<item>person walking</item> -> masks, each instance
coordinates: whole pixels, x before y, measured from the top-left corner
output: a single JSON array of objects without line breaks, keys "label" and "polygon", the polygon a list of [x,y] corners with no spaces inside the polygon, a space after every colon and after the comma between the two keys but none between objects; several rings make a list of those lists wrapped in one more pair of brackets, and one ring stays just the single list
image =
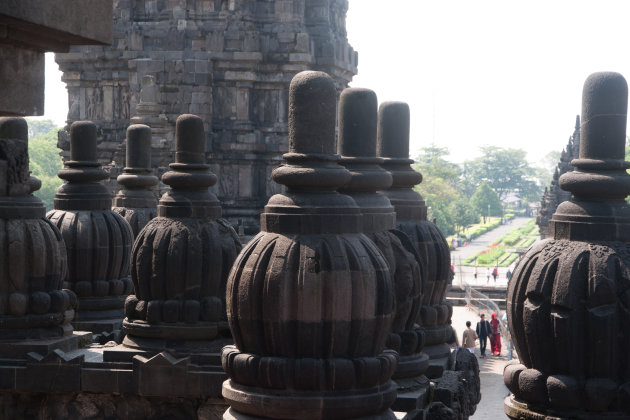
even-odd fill
[{"label": "person walking", "polygon": [[489,284],[490,277],[491,273],[489,267],[486,270],[487,284]]},{"label": "person walking", "polygon": [[491,350],[493,355],[500,356],[501,350],[501,328],[500,323],[498,319],[497,313],[492,312],[491,316],[491,320],[490,322],[492,330]]},{"label": "person walking", "polygon": [[494,282],[496,286],[496,282],[498,275],[498,268],[499,267],[495,266],[492,272],[492,274],[494,281]]},{"label": "person walking", "polygon": [[490,323],[485,319],[485,314],[480,314],[480,321],[477,323],[475,331],[479,339],[480,349],[480,357],[485,359],[485,353],[487,345],[487,340],[490,335],[492,331]]},{"label": "person walking", "polygon": [[476,340],[478,339],[477,333],[471,329],[471,322],[466,320],[466,328],[463,333],[462,343],[463,347],[467,349],[470,353],[474,354],[474,349],[476,344]]}]

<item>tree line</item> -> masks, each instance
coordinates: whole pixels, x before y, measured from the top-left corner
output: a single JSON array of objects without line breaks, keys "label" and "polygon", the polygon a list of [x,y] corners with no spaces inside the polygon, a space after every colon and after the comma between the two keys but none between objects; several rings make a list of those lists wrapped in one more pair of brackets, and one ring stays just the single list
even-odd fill
[{"label": "tree line", "polygon": [[505,209],[502,203],[511,193],[519,197],[522,204],[539,201],[545,186],[549,184],[554,166],[557,162],[559,153],[551,152],[545,159],[546,167],[534,167],[529,164],[524,150],[491,146],[480,146],[481,157],[465,161],[463,164],[456,164],[447,160],[449,153],[448,148],[432,145],[422,148],[416,159],[415,169],[423,174],[423,182],[415,188],[423,195],[429,209],[429,218],[435,221],[445,236],[460,233],[468,226],[475,223],[486,217],[503,217]]}]

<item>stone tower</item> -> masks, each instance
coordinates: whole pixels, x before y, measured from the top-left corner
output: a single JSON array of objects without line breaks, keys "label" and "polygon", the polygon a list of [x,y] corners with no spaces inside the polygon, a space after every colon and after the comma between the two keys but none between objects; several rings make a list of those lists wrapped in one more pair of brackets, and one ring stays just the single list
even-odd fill
[{"label": "stone tower", "polygon": [[565,173],[574,169],[571,163],[572,160],[578,158],[579,154],[580,132],[580,118],[578,114],[576,121],[574,132],[571,136],[566,147],[561,154],[560,160],[557,165],[550,186],[546,188],[541,201],[541,207],[540,212],[535,221],[539,227],[541,238],[545,238],[550,237],[549,226],[549,222],[558,205],[563,202],[570,199],[570,192],[562,190],[559,185],[559,178]]},{"label": "stone tower", "polygon": [[582,99],[582,119],[579,157],[571,162],[576,170],[564,174],[559,180],[560,187],[571,193],[571,199],[558,205],[550,223],[551,238],[537,242],[527,252],[516,267],[507,293],[507,310],[510,330],[521,363],[507,365],[504,371],[505,384],[513,394],[505,399],[505,411],[510,419],[568,418],[577,419],[628,419],[630,414],[630,358],[627,350],[630,339],[628,309],[630,298],[630,205],[624,200],[630,192],[629,162],[624,161],[628,92],[626,80],[618,73],[594,73],[585,81]]},{"label": "stone tower", "polygon": [[363,216],[352,197],[334,191],[351,180],[350,172],[339,164],[335,149],[336,88],[332,79],[322,72],[301,72],[293,79],[290,89],[290,150],[283,156],[286,163],[273,171],[273,180],[287,186],[287,193],[272,196],[261,215],[261,232],[245,246],[235,263],[228,279],[226,302],[229,322],[235,345],[223,347],[223,366],[230,379],[223,384],[223,397],[232,406],[224,415],[223,420],[284,419],[364,419],[381,420],[395,418],[389,407],[396,399],[396,387],[390,380],[399,358],[393,350],[384,350],[394,316],[395,296],[387,263],[379,250],[362,232]]},{"label": "stone tower", "polygon": [[[151,125],[150,120],[162,122],[165,116],[170,131],[162,136],[170,140],[170,147],[153,145],[153,168],[164,168],[172,161],[173,139],[176,118],[181,114],[192,113],[201,116],[206,133],[207,157],[219,179],[213,190],[223,204],[224,216],[234,222],[242,218],[246,231],[258,231],[258,215],[269,197],[282,188],[269,181],[272,169],[279,164],[281,154],[287,151],[288,83],[297,72],[308,69],[325,71],[332,76],[339,90],[347,85],[357,70],[357,54],[347,42],[345,25],[348,0],[114,0],[114,39],[111,47],[73,47],[70,52],[56,56],[69,92],[68,123],[87,118],[100,127],[98,157],[103,165],[123,158],[122,146],[130,119],[141,114],[145,117],[143,123]],[[138,109],[143,78],[148,75],[154,77],[157,90],[153,96],[160,99],[150,109],[156,114],[147,118],[146,109]],[[67,133],[60,133],[59,146],[68,153]],[[124,162],[116,162],[117,167],[124,166]]]}]

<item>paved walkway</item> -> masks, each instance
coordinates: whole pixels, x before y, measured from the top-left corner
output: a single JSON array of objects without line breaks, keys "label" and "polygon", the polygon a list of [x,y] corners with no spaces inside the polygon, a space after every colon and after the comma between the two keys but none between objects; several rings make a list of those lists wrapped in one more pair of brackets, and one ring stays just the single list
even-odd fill
[{"label": "paved walkway", "polygon": [[452,282],[454,286],[467,283],[474,286],[494,286],[506,289],[507,281],[505,274],[508,268],[513,271],[513,267],[499,267],[499,274],[496,284],[491,275],[488,283],[486,276],[486,267],[477,267],[478,276],[476,282],[474,278],[475,267],[471,266],[460,266],[461,261],[486,249],[493,243],[513,229],[520,227],[527,223],[532,218],[524,217],[517,217],[508,223],[500,226],[471,241],[467,246],[463,246],[451,251],[451,260],[455,268],[455,277]]},{"label": "paved walkway", "polygon": [[[507,362],[507,350],[504,343],[500,357],[488,356],[490,344],[488,341],[487,358],[479,358],[479,347],[476,348],[480,369],[481,391],[482,397],[475,413],[470,420],[497,420],[507,418],[504,412],[503,400],[510,393],[503,383],[503,369]],[[451,259],[455,268],[455,277],[453,281],[453,285],[468,283],[472,285],[487,286],[486,267],[478,267],[478,279],[474,280],[474,267],[459,266],[459,262],[483,250],[513,229],[521,226],[528,222],[530,218],[518,217],[510,223],[501,226],[473,240],[467,246],[451,251]],[[460,341],[464,330],[466,321],[471,321],[473,330],[479,320],[479,314],[466,307],[456,306],[453,311],[452,324]],[[508,280],[504,277],[508,267],[499,268],[499,277],[495,284],[491,276],[488,285],[506,289]],[[490,314],[486,314],[488,320]],[[517,357],[515,351],[513,357]]]},{"label": "paved walkway", "polygon": [[[480,376],[482,397],[480,402],[474,415],[469,418],[472,420],[498,420],[507,418],[504,412],[503,403],[504,398],[509,394],[509,390],[505,386],[503,380],[503,370],[507,361],[505,345],[503,346],[501,355],[500,357],[488,356],[490,345],[488,341],[488,348],[486,354],[486,358],[478,358],[480,369]],[[480,319],[478,315],[466,307],[459,306],[454,308],[452,319],[452,324],[456,331],[458,338],[461,342],[466,321],[471,321],[473,330],[476,326],[476,322]],[[479,356],[479,349],[477,346],[475,355]],[[485,317],[489,318],[488,313]]]}]

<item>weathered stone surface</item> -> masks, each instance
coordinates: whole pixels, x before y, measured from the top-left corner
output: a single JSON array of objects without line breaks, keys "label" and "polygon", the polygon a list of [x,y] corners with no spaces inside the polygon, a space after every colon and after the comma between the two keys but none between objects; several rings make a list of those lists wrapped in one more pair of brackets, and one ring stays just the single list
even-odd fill
[{"label": "weathered stone surface", "polygon": [[33,49],[58,52],[67,51],[70,45],[93,44],[109,44],[112,40],[112,26],[108,19],[103,19],[103,16],[109,16],[112,11],[112,0],[84,0],[78,4],[71,0],[57,0],[53,3],[49,3],[38,0],[9,0],[0,3],[0,15],[4,30],[2,43],[13,43],[20,44]]},{"label": "weathered stone surface", "polygon": [[124,299],[132,291],[132,283],[129,277],[129,267],[133,233],[128,223],[118,214],[111,210],[111,197],[105,186],[99,182],[107,177],[96,160],[96,127],[92,122],[83,121],[74,123],[71,128],[71,159],[65,163],[65,168],[59,171],[59,177],[66,182],[57,190],[54,201],[54,208],[46,216],[60,231],[65,243],[68,257],[68,274],[64,286],[75,292],[79,298],[75,322],[81,322],[81,329],[90,330],[94,332],[107,331],[118,328],[122,319]]},{"label": "weathered stone surface", "polygon": [[[61,290],[66,272],[66,250],[59,230],[45,219],[45,210],[41,201],[31,194],[41,185],[29,177],[28,144],[28,129],[25,120],[18,118],[0,118],[0,338],[9,341],[18,341],[24,339],[50,339],[72,334],[72,327],[69,323],[73,316],[76,298],[71,291]],[[7,356],[6,352],[0,352],[0,356]],[[22,347],[17,347],[18,354]]]},{"label": "weathered stone surface", "polygon": [[[409,106],[402,102],[384,102],[379,106],[377,141],[377,155],[384,159],[382,166],[392,174],[393,182],[391,187],[383,191],[395,208],[397,220],[396,228],[405,233],[411,241],[415,255],[420,267],[424,286],[419,324],[424,329],[425,346],[424,350],[431,359],[447,359],[450,352],[445,342],[450,335],[451,330],[447,322],[452,313],[452,307],[445,302],[446,288],[451,279],[450,262],[450,254],[446,240],[435,224],[427,220],[427,208],[421,195],[411,188],[421,182],[423,176],[409,167],[413,160],[409,159]],[[426,374],[430,377],[440,377],[443,363],[439,363]]]},{"label": "weathered stone surface", "polygon": [[103,14],[110,15],[112,10],[112,0],[88,0],[78,3],[72,0],[58,0],[54,2],[38,0],[7,0],[0,3],[1,36],[0,41],[0,81],[3,87],[3,91],[0,97],[0,115],[42,115],[44,111],[44,51],[67,52],[70,45],[93,44],[102,44],[111,42],[112,30],[112,22],[102,18]]},{"label": "weathered stone surface", "polygon": [[135,237],[149,221],[157,216],[157,199],[153,190],[158,183],[158,179],[153,174],[151,168],[151,128],[145,125],[136,124],[131,126],[127,129],[126,148],[126,164],[122,174],[117,177],[117,181],[122,187],[113,200],[112,210],[121,215],[130,225]]},{"label": "weathered stone surface", "polygon": [[231,272],[227,289],[228,319],[236,345],[223,349],[223,365],[230,379],[223,384],[223,396],[231,406],[224,419],[267,418],[337,419],[370,416],[374,418],[394,418],[389,408],[396,396],[396,386],[389,380],[396,367],[396,352],[384,349],[394,316],[394,294],[387,264],[382,254],[361,231],[361,214],[353,199],[334,190],[350,181],[350,173],[338,163],[339,157],[335,154],[335,137],[336,91],[334,81],[323,72],[302,72],[292,80],[289,96],[289,153],[283,155],[286,163],[273,171],[274,180],[288,187],[287,193],[272,196],[261,216],[262,231],[243,249]]},{"label": "weathered stone surface", "polygon": [[565,173],[559,180],[561,187],[572,194],[572,199],[559,205],[550,223],[553,239],[547,239],[533,245],[516,267],[508,291],[507,307],[511,333],[523,367],[509,367],[504,376],[507,385],[514,394],[506,403],[506,413],[512,418],[535,418],[546,413],[545,407],[560,417],[587,418],[605,413],[612,418],[624,418],[630,415],[624,395],[630,376],[627,347],[630,340],[627,309],[630,289],[627,272],[630,265],[630,206],[623,200],[630,192],[630,176],[626,171],[630,164],[624,161],[624,153],[628,91],[625,79],[618,73],[595,73],[586,80],[583,92],[582,120],[579,158],[572,161],[575,171]]},{"label": "weathered stone surface", "polygon": [[171,169],[161,180],[172,188],[160,198],[158,209],[158,217],[149,222],[137,237],[133,250],[132,265],[132,277],[136,293],[128,297],[125,306],[126,317],[123,326],[127,334],[123,343],[125,347],[156,352],[173,348],[184,354],[216,351],[213,339],[228,333],[225,311],[225,290],[228,273],[241,247],[236,231],[221,216],[221,206],[216,196],[207,189],[217,181],[205,161],[205,138],[202,119],[193,115],[182,115],[177,121],[175,162],[170,165]]},{"label": "weathered stone surface", "polygon": [[74,393],[44,393],[30,392],[10,393],[0,391],[0,417],[8,419],[29,418],[64,419],[73,420],[96,419],[115,419],[126,420],[149,419],[206,420],[220,420],[225,407],[220,400],[203,397],[192,399],[187,399],[175,397],[145,397],[133,395],[109,394],[101,394],[88,392]]},{"label": "weathered stone surface", "polygon": [[[167,122],[167,131],[160,134],[166,143],[154,145],[153,164],[157,174],[171,162],[176,117],[190,112],[202,118],[206,130],[207,156],[220,180],[212,189],[224,205],[224,217],[234,224],[240,219],[247,235],[259,231],[258,217],[268,198],[280,189],[279,185],[268,182],[273,168],[279,164],[281,154],[287,150],[287,132],[288,86],[291,79],[299,71],[311,69],[329,72],[339,88],[345,87],[357,70],[357,54],[347,42],[345,23],[348,0],[218,1],[208,0],[183,3],[179,0],[115,0],[113,9],[114,39],[111,47],[75,47],[69,53],[56,56],[68,88],[70,108],[67,120],[91,119],[101,127],[98,158],[103,164],[118,159],[120,152],[114,145],[120,143],[131,116],[149,117],[142,122],[154,128]],[[151,109],[142,109],[141,85],[146,75],[152,76],[159,91]],[[62,149],[69,150],[63,134],[59,139]]]},{"label": "weathered stone surface", "polygon": [[[338,151],[341,156],[341,162],[350,172],[352,179],[338,190],[353,198],[361,210],[362,214],[363,231],[374,243],[385,256],[394,285],[396,300],[396,311],[388,343],[388,347],[397,351],[400,356],[399,363],[393,379],[409,378],[421,375],[428,367],[428,356],[421,352],[424,342],[422,332],[415,328],[420,314],[422,285],[420,269],[413,253],[413,247],[408,237],[402,232],[395,229],[396,225],[394,209],[386,195],[376,191],[390,187],[392,180],[391,174],[378,166],[384,159],[376,157],[377,103],[376,93],[368,89],[356,88],[347,88],[341,93],[339,104],[339,134]],[[407,245],[408,251],[403,244]]]}]

